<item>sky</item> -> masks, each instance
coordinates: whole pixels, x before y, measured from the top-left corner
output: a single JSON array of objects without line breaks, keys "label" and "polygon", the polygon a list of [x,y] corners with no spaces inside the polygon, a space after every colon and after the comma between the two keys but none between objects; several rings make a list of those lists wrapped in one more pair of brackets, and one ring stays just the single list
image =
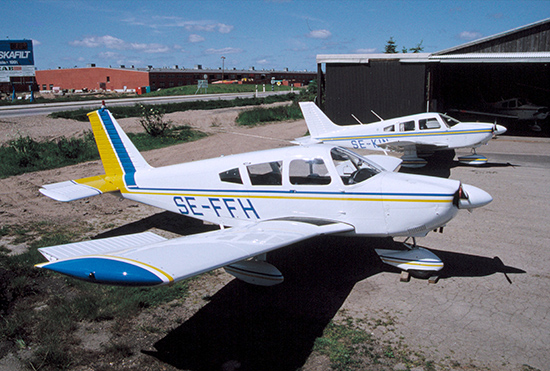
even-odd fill
[{"label": "sky", "polygon": [[376,0],[168,0],[147,1],[99,0],[2,0],[1,4],[3,37],[10,40],[33,39],[35,66],[40,69],[84,67],[92,63],[99,67],[134,66],[138,68],[150,65],[156,68],[167,67],[193,68],[198,64],[204,68],[247,69],[253,66],[256,70],[283,69],[316,71],[316,55],[324,54],[382,53],[391,36],[396,43],[398,51],[414,47],[421,43],[425,52],[436,52],[542,20],[550,17],[550,0],[486,0],[472,1],[422,0],[410,1]]}]

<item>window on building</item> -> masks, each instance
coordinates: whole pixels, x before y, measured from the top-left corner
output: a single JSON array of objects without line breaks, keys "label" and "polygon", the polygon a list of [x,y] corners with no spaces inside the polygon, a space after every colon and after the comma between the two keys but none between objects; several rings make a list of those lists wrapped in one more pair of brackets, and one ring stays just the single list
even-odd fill
[{"label": "window on building", "polygon": [[107,76],[106,79],[107,82],[110,82],[110,76]]}]

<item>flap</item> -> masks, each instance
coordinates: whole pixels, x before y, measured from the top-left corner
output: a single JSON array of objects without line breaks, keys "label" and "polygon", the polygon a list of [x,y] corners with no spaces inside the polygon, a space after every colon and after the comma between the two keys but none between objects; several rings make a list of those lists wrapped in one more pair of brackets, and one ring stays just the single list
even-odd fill
[{"label": "flap", "polygon": [[[184,279],[274,250],[321,234],[346,232],[353,230],[352,226],[342,223],[326,221],[322,223],[296,220],[272,220],[254,224],[249,226],[232,228],[155,242],[155,237],[142,236],[153,240],[144,243],[142,238],[134,242],[130,240],[137,235],[124,236],[122,240],[106,239],[52,247],[39,250],[44,254],[60,256],[65,253],[68,258],[38,265],[38,266],[92,282],[120,285],[143,286],[161,285]],[[85,255],[74,255],[73,251],[81,248]],[[118,241],[122,245],[114,245]],[[111,246],[110,252],[107,246]]]}]

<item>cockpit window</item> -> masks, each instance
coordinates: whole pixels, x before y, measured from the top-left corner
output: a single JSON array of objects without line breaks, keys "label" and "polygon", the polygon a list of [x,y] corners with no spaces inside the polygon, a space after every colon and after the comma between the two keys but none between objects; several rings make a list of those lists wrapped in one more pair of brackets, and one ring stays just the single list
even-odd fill
[{"label": "cockpit window", "polygon": [[250,177],[251,185],[282,185],[282,161],[278,161],[276,162],[272,162],[249,165],[247,166],[247,170]]},{"label": "cockpit window", "polygon": [[419,122],[419,126],[421,130],[425,130],[438,129],[441,127],[439,121],[435,118],[430,118],[426,119],[420,119]]},{"label": "cockpit window", "polygon": [[345,150],[341,148],[333,148],[331,151],[331,155],[335,166],[342,180],[345,185],[350,185],[362,182],[379,173],[381,170],[369,162],[364,158],[350,151]]},{"label": "cockpit window", "polygon": [[326,185],[331,183],[331,179],[324,161],[320,158],[316,158],[312,159],[297,159],[292,161],[289,166],[289,178],[291,184],[296,185]]},{"label": "cockpit window", "polygon": [[227,182],[239,184],[243,184],[239,169],[238,168],[234,168],[223,172],[219,174],[220,180],[224,182]]},{"label": "cockpit window", "polygon": [[441,114],[440,116],[448,127],[452,127],[460,123],[459,121],[451,117],[444,114]]}]

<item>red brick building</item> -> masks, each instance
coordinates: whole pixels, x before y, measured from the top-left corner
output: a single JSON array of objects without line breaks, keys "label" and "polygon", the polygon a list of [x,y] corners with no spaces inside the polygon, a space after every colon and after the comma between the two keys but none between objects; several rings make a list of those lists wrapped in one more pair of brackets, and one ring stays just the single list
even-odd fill
[{"label": "red brick building", "polygon": [[208,80],[209,84],[216,81],[227,80],[250,84],[271,84],[271,80],[282,81],[289,85],[294,84],[298,86],[307,85],[312,80],[316,78],[316,72],[300,71],[294,71],[256,70],[252,68],[248,70],[239,70],[203,69],[199,66],[193,69],[168,68],[158,69],[148,68],[138,69],[122,67],[118,68],[109,68],[95,67],[49,70],[36,70],[36,82],[40,91],[73,90],[78,91],[82,90],[135,91],[140,87],[148,87],[152,90],[197,84],[198,80]]}]

